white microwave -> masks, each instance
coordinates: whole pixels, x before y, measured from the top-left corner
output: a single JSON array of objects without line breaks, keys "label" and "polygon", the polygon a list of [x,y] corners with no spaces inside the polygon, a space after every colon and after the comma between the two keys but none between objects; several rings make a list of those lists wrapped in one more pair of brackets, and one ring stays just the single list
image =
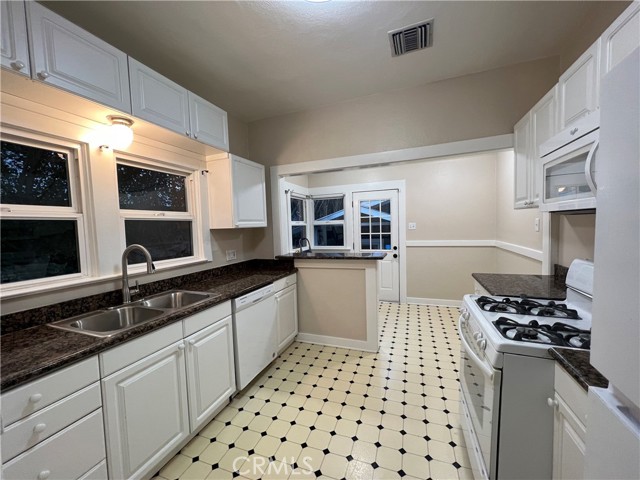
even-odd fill
[{"label": "white microwave", "polygon": [[596,208],[596,163],[599,133],[599,116],[596,112],[542,144],[540,148],[542,168],[542,188],[540,206],[540,211],[562,211],[592,209]]}]

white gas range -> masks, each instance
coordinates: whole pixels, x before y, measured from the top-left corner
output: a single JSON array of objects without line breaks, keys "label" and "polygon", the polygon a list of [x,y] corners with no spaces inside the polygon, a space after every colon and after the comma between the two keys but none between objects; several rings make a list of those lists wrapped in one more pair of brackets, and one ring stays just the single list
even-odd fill
[{"label": "white gas range", "polygon": [[570,267],[567,277],[567,299],[562,302],[546,300],[465,295],[459,321],[459,333],[461,341],[461,370],[460,375],[463,430],[476,479],[532,479],[551,478],[552,463],[553,411],[547,405],[547,398],[553,398],[554,382],[554,362],[548,352],[549,347],[578,348],[588,349],[590,344],[591,312],[591,297],[593,289],[593,263],[576,259]]}]

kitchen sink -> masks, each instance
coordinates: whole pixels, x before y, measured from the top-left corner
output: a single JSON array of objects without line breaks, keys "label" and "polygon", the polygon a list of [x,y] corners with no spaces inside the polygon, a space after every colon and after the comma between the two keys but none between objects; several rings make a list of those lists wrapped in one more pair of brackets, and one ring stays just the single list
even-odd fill
[{"label": "kitchen sink", "polygon": [[136,302],[136,303],[145,307],[168,309],[176,309],[186,307],[211,298],[213,294],[201,292],[194,292],[188,291],[176,290],[155,295]]},{"label": "kitchen sink", "polygon": [[104,310],[100,310],[48,324],[52,327],[99,337],[108,337],[155,319],[164,314],[165,310],[137,305],[125,305]]}]

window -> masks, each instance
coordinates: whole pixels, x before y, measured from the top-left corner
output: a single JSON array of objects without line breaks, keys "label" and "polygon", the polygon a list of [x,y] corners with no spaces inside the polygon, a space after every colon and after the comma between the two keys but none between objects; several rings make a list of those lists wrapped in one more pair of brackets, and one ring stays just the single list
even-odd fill
[{"label": "window", "polygon": [[306,199],[292,195],[290,199],[290,212],[291,240],[291,248],[296,249],[300,247],[300,240],[303,238],[308,238],[307,234],[306,213]]},{"label": "window", "polygon": [[83,217],[79,200],[79,183],[77,179],[77,168],[74,149],[27,139],[4,135],[1,144],[1,166],[0,189],[1,217],[0,233],[1,239],[1,284],[10,284],[64,276],[80,276],[86,269]]},{"label": "window", "polygon": [[360,202],[360,246],[361,250],[391,250],[391,213],[390,209],[391,201],[388,199],[380,200],[364,200]]},{"label": "window", "polygon": [[[117,170],[118,192],[120,212],[124,222],[124,235],[126,245],[139,244],[147,248],[155,261],[171,260],[194,256],[194,218],[190,200],[189,173],[168,171],[146,165],[140,166],[118,158]],[[133,251],[130,257],[130,263],[143,263],[144,259],[143,254]]]},{"label": "window", "polygon": [[313,198],[314,219],[313,221],[314,247],[343,247],[345,243],[344,225],[345,221],[344,200],[344,196],[339,197],[323,198]]}]

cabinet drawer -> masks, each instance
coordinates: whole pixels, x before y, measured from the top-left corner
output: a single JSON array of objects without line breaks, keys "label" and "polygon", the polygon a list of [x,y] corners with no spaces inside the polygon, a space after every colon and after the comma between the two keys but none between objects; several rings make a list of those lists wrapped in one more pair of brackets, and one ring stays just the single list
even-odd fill
[{"label": "cabinet drawer", "polygon": [[557,393],[571,409],[582,424],[586,426],[587,398],[587,392],[556,362],[555,369],[555,377],[554,388]]},{"label": "cabinet drawer", "polygon": [[85,360],[10,391],[2,395],[2,425],[5,427],[77,391],[100,379],[97,356]]},{"label": "cabinet drawer", "polygon": [[184,338],[221,320],[231,315],[232,312],[231,307],[231,301],[222,303],[188,317],[183,320],[184,326]]},{"label": "cabinet drawer", "polygon": [[101,406],[101,394],[99,382],[97,382],[33,414],[28,417],[13,424],[4,430],[2,437],[2,463],[6,462],[26,450],[43,441]]},{"label": "cabinet drawer", "polygon": [[4,480],[20,480],[46,478],[50,480],[61,479],[59,480],[75,479],[86,473],[105,458],[104,432],[101,408],[4,465],[2,471]]},{"label": "cabinet drawer", "polygon": [[297,281],[297,276],[296,274],[292,274],[282,279],[277,280],[274,284],[274,291],[277,292],[292,285],[295,285]]},{"label": "cabinet drawer", "polygon": [[182,327],[182,322],[178,321],[161,329],[148,334],[100,354],[100,363],[101,373],[103,378],[125,367],[130,365],[151,354],[183,338]]}]

